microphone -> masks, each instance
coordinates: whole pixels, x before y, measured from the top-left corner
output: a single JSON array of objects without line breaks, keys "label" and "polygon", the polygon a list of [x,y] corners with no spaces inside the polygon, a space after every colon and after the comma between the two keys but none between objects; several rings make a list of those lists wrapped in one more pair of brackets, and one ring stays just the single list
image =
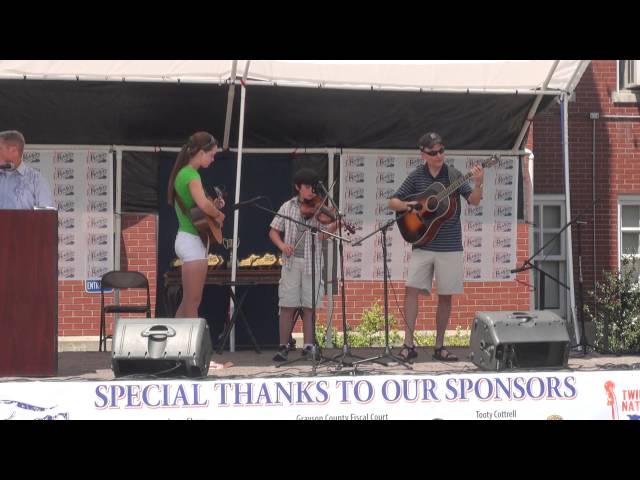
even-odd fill
[{"label": "microphone", "polygon": [[326,191],[323,184],[321,180],[317,180],[312,186],[312,189],[313,193],[317,195],[322,194]]},{"label": "microphone", "polygon": [[246,206],[253,204],[260,200],[268,198],[264,196],[258,196],[251,199],[245,201],[239,202],[236,204],[232,206],[232,211],[233,210]]},{"label": "microphone", "polygon": [[9,163],[5,163],[1,165],[0,166],[0,170],[12,170],[14,169],[14,165],[13,164],[8,162]]}]

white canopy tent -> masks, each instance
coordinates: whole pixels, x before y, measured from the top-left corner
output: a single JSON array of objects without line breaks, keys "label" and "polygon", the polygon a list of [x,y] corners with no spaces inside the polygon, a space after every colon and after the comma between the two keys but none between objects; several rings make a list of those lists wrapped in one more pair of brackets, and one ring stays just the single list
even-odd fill
[{"label": "white canopy tent", "polygon": [[474,90],[494,92],[499,91],[537,94],[542,92],[557,95],[564,91],[573,91],[589,61],[575,60],[522,60],[510,61],[478,60],[354,61],[186,60],[0,60],[0,78],[31,78],[35,79],[167,82],[223,83],[231,81],[233,70],[247,73],[247,78],[259,81],[283,84],[318,86],[326,88],[381,88],[461,91]]},{"label": "white canopy tent", "polygon": [[[433,93],[437,92],[477,94],[511,94],[536,96],[512,149],[512,154],[523,154],[522,148],[526,132],[544,95],[560,96],[564,112],[561,116],[567,222],[571,217],[569,186],[568,128],[567,122],[568,98],[575,88],[590,61],[582,60],[504,60],[328,61],[226,60],[0,60],[0,79],[30,79],[96,81],[214,83],[230,85],[223,146],[228,145],[235,85],[241,85],[236,194],[236,203],[240,196],[240,176],[242,165],[246,89],[251,85],[267,85],[333,89],[382,90]],[[580,333],[576,320],[573,274],[569,276],[571,311],[577,343],[580,343]],[[234,247],[232,259],[232,281],[236,276],[237,233],[239,209],[234,214]],[[570,228],[567,232],[567,271],[573,272]]]}]

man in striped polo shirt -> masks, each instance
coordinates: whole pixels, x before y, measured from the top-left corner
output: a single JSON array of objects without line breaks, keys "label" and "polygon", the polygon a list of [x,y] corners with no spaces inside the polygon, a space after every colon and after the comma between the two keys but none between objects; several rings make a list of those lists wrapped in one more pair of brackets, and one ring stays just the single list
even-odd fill
[{"label": "man in striped polo shirt", "polygon": [[[462,232],[460,218],[460,195],[464,197],[470,205],[477,205],[481,202],[484,171],[481,166],[475,166],[472,170],[474,181],[474,189],[466,182],[453,194],[457,197],[457,208],[455,214],[443,222],[436,236],[425,245],[413,248],[405,290],[404,310],[406,319],[405,342],[399,355],[410,362],[417,357],[413,336],[418,310],[418,293],[430,294],[434,275],[438,291],[438,305],[436,315],[436,323],[437,333],[433,358],[442,361],[458,361],[457,357],[443,347],[445,331],[449,321],[453,294],[463,293],[463,259]],[[451,180],[463,175],[453,167],[445,164],[445,148],[442,138],[436,132],[430,132],[420,138],[418,145],[424,165],[417,167],[405,180],[389,201],[389,208],[399,212],[405,211],[418,203],[417,201],[404,201],[408,196],[424,192],[433,182],[438,182],[446,187],[450,185]]]}]

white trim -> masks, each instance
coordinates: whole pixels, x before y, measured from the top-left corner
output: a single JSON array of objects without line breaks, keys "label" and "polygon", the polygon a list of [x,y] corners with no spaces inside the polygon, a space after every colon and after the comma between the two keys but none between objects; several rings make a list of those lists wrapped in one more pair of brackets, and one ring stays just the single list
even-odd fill
[{"label": "white trim", "polygon": [[[538,235],[539,241],[537,248],[534,249],[535,241],[532,241],[532,247],[531,255],[544,244],[544,232],[551,233],[555,233],[563,227],[562,222],[566,217],[565,210],[566,212],[565,196],[562,194],[539,194],[534,197],[534,208],[537,207],[539,212],[540,224],[531,228],[532,236]],[[542,251],[535,260],[551,263],[557,263],[559,266],[559,280],[563,283],[567,284],[567,273],[566,260],[567,256],[566,239],[565,230],[560,238],[560,255],[548,255],[545,257]],[[549,206],[555,206],[560,207],[560,226],[545,230],[542,225],[544,216],[543,208]],[[548,280],[544,285],[554,284],[554,288],[558,287],[560,305],[558,309],[545,308],[566,318],[568,314],[567,306],[570,293],[567,289],[557,284],[552,280]],[[538,299],[539,292],[536,290],[533,295],[532,305],[535,306]],[[537,287],[534,277],[536,272],[532,270],[531,283]]]},{"label": "white trim", "polygon": [[[620,103],[640,103],[640,92],[629,89],[624,88],[621,86],[622,80],[620,77],[620,64],[621,60],[616,60],[616,89],[611,94],[611,101],[613,104]],[[615,116],[609,116],[610,119]]]},{"label": "white trim", "polygon": [[[617,203],[617,223],[616,227],[617,231],[617,267],[618,271],[621,271],[621,258],[624,252],[622,250],[622,236],[623,230],[621,212],[623,206],[636,206],[640,207],[640,194],[636,195],[624,194],[626,195],[619,195]],[[640,226],[635,229],[632,227],[623,227],[628,229],[627,232],[640,234]],[[635,255],[638,258],[640,258],[640,253]]]},{"label": "white trim", "polygon": [[553,201],[564,202],[565,198],[565,194],[559,194],[555,193],[553,194],[539,194],[535,195],[535,199],[540,199],[544,201]]},{"label": "white trim", "polygon": [[[541,232],[551,234],[556,234],[563,228],[563,222],[566,217],[566,207],[563,196],[555,195],[550,195],[547,197],[543,195],[537,195],[534,200],[533,209],[543,207],[560,207],[560,226],[546,229],[542,225],[535,225],[532,229],[534,235]],[[548,261],[566,261],[567,256],[566,239],[564,231],[559,240],[560,244],[560,254],[554,255],[545,255],[543,251],[539,254],[540,260],[544,257]],[[539,238],[538,249],[544,245],[544,236]],[[540,223],[544,223],[544,216],[543,212],[539,210]]]}]

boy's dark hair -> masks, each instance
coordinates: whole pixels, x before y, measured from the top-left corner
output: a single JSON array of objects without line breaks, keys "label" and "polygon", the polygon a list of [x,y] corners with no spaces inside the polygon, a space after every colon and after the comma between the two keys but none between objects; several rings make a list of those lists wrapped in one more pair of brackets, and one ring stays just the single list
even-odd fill
[{"label": "boy's dark hair", "polygon": [[308,168],[304,168],[299,170],[295,173],[293,177],[293,184],[299,187],[303,184],[310,185],[314,185],[318,182],[319,178],[318,174],[313,170]]}]

